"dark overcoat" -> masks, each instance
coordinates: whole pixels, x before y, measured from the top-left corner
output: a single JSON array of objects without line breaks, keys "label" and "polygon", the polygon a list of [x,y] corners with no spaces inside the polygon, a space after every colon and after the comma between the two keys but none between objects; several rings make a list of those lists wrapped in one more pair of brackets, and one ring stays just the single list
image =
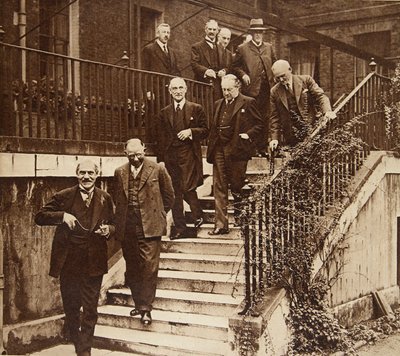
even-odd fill
[{"label": "dark overcoat", "polygon": [[142,65],[143,69],[150,71],[156,72],[163,73],[175,76],[182,76],[178,66],[177,56],[175,50],[168,45],[168,56],[163,52],[158,43],[154,42],[144,47],[142,54]]},{"label": "dark overcoat", "polygon": [[[250,76],[250,82],[249,86],[243,85],[242,90],[243,94],[253,97],[257,97],[260,93],[262,77],[262,72],[264,71],[268,78],[270,89],[274,84],[274,77],[271,68],[272,65],[276,59],[271,43],[263,42],[260,47],[261,48],[256,47],[254,43],[250,41],[239,46],[233,60],[232,69],[233,73],[240,79],[246,74]],[[261,59],[262,67],[259,66],[259,59]]]},{"label": "dark overcoat", "polygon": [[[194,158],[193,165],[193,171],[195,172],[194,185],[193,189],[203,184],[203,169],[201,145],[201,141],[207,138],[208,134],[208,127],[206,115],[202,106],[196,103],[186,100],[183,110],[184,125],[184,129],[190,128],[192,132],[192,139],[187,139],[190,143]],[[161,110],[157,122],[157,158],[159,162],[165,162],[167,152],[171,146],[174,139],[173,121],[174,111],[174,107],[172,103]]]},{"label": "dark overcoat", "polygon": [[[250,97],[245,96],[239,93],[233,104],[234,106],[231,120],[232,138],[224,147],[224,154],[229,160],[236,161],[248,161],[255,153],[255,141],[262,129],[263,125],[263,121],[257,108],[255,99]],[[215,113],[210,128],[210,132],[208,141],[207,156],[207,161],[210,163],[214,163],[214,154],[218,139],[218,119],[222,104],[224,99],[220,99],[215,104]],[[243,139],[238,135],[242,133],[247,133],[251,139]]]},{"label": "dark overcoat", "polygon": [[[57,192],[46,205],[39,210],[35,217],[36,224],[41,225],[55,225],[56,228],[52,245],[50,265],[50,270],[49,274],[54,277],[59,277],[61,271],[67,258],[68,252],[71,246],[71,231],[67,225],[63,222],[63,217],[64,213],[70,213],[76,196],[80,194],[78,184],[76,186]],[[106,238],[94,233],[101,223],[105,223],[111,225],[110,232],[114,233],[113,216],[113,202],[111,197],[107,192],[95,187],[91,204],[94,204],[93,208],[92,223],[89,230],[88,255],[88,272],[90,276],[97,276],[107,273],[107,263],[108,259]]]}]

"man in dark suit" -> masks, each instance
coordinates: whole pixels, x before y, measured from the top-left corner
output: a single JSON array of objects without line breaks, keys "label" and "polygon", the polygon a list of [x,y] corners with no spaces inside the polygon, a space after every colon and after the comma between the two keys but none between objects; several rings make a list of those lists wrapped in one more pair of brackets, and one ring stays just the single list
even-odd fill
[{"label": "man in dark suit", "polygon": [[[110,194],[94,186],[99,172],[98,166],[91,161],[87,160],[77,165],[76,172],[79,184],[56,193],[52,198],[35,216],[35,222],[39,225],[54,225],[56,228],[51,252],[50,275],[54,277],[60,277],[60,287],[65,315],[65,330],[74,344],[77,355],[84,356],[90,355],[95,325],[97,321],[97,307],[103,274],[107,273],[107,245],[106,241],[114,231],[113,218],[113,203]],[[80,307],[84,309],[80,320]]]},{"label": "man in dark suit", "polygon": [[227,69],[224,65],[223,59],[224,53],[224,48],[217,44],[217,35],[219,31],[218,23],[214,20],[209,20],[205,26],[205,38],[198,42],[192,45],[191,54],[191,65],[196,80],[207,83],[212,83],[214,86],[214,100],[221,98],[222,94],[220,87],[220,78],[227,73]]},{"label": "man in dark suit", "polygon": [[145,157],[145,148],[142,142],[137,138],[128,140],[125,146],[125,153],[129,161],[115,170],[114,179],[115,183],[114,192],[116,207],[116,238],[121,241],[123,254],[126,264],[126,271],[125,276],[126,284],[130,287],[135,307],[130,313],[131,316],[141,315],[141,321],[143,325],[150,325],[152,321],[151,312],[153,303],[155,298],[159,265],[161,241],[161,236],[166,234],[166,215],[174,202],[174,194],[170,176],[164,167],[152,161]]},{"label": "man in dark suit", "polygon": [[[227,74],[230,73],[232,65],[233,56],[232,52],[226,47],[229,45],[231,37],[231,31],[227,28],[221,28],[217,36],[217,40],[218,46],[221,46],[222,48],[220,52],[221,53],[220,58],[220,67],[223,68],[219,70],[217,74],[218,77],[221,78]],[[222,97],[222,92],[221,90],[221,96],[219,97]]]},{"label": "man in dark suit", "polygon": [[178,67],[177,58],[175,50],[168,45],[168,41],[170,37],[170,26],[165,23],[161,23],[157,28],[157,37],[156,41],[144,47],[142,54],[142,65],[145,70],[167,74],[175,76],[179,76],[181,75],[180,71]]},{"label": "man in dark suit", "polygon": [[332,111],[329,99],[318,85],[313,78],[307,75],[293,75],[290,65],[286,60],[278,60],[273,64],[272,69],[275,78],[278,83],[271,89],[271,112],[270,116],[271,134],[270,149],[274,150],[279,144],[293,146],[304,139],[310,133],[310,129],[315,125],[317,118],[323,115],[323,120],[327,121],[336,117],[336,114]]},{"label": "man in dark suit", "polygon": [[263,129],[257,141],[257,148],[260,155],[265,154],[268,134],[269,98],[270,89],[274,85],[273,76],[271,69],[272,63],[276,60],[274,52],[271,44],[263,41],[263,34],[266,29],[263,24],[263,19],[251,19],[249,31],[252,36],[251,40],[239,46],[235,55],[232,66],[233,68],[233,73],[237,75],[242,81],[244,85],[242,90],[243,94],[247,95],[256,99],[258,108],[264,119]]},{"label": "man in dark suit", "polygon": [[196,229],[203,223],[203,212],[197,195],[196,188],[203,184],[203,171],[201,147],[201,141],[207,137],[208,131],[207,120],[204,110],[201,105],[189,101],[185,99],[187,88],[185,81],[181,78],[173,78],[170,83],[169,88],[170,93],[173,99],[172,103],[161,110],[157,123],[158,127],[157,134],[157,157],[159,162],[165,162],[165,165],[171,177],[175,193],[175,201],[172,209],[172,213],[174,222],[174,230],[171,235],[171,239],[184,238],[187,227],[184,212],[183,199],[189,204]]},{"label": "man in dark suit", "polygon": [[234,198],[235,215],[238,215],[241,202],[241,190],[245,182],[247,163],[255,151],[254,141],[261,130],[263,123],[254,98],[242,95],[239,91],[241,83],[236,76],[229,74],[222,78],[221,84],[224,97],[215,103],[215,110],[208,141],[207,161],[213,164],[213,188],[215,200],[215,229],[208,234],[213,235],[225,234],[229,233],[227,208],[228,204],[228,189],[229,187]]}]

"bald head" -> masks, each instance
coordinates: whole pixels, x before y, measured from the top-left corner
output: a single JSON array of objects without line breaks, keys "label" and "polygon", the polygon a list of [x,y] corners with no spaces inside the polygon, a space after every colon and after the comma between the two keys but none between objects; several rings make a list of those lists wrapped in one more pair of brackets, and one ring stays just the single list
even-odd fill
[{"label": "bald head", "polygon": [[136,138],[135,138],[128,140],[125,145],[125,153],[131,165],[135,167],[136,168],[140,167],[140,166],[143,162],[145,154],[145,147],[141,140]]},{"label": "bald head", "polygon": [[292,74],[292,70],[288,61],[284,60],[278,60],[273,63],[273,64],[271,68],[272,71],[276,82],[280,82],[281,84],[286,85],[290,81]]},{"label": "bald head", "polygon": [[225,48],[228,46],[231,39],[231,31],[227,28],[221,28],[220,32],[218,34],[218,43],[221,45]]}]

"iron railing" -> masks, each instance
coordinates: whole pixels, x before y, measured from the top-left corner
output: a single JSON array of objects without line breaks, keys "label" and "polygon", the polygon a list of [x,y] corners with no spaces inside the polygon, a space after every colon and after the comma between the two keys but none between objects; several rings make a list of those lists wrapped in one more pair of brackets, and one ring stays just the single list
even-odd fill
[{"label": "iron railing", "polygon": [[[315,140],[322,129],[324,135],[343,125],[353,119],[358,118],[352,129],[356,137],[360,138],[365,144],[364,148],[352,156],[346,155],[335,155],[335,157],[327,157],[324,162],[314,162],[318,167],[319,191],[308,192],[310,204],[302,212],[301,216],[289,216],[291,212],[290,207],[294,207],[300,199],[304,201],[304,190],[295,183],[288,180],[285,175],[285,167],[267,183],[266,188],[258,199],[252,199],[253,189],[247,185],[244,189],[244,195],[248,197],[243,208],[246,224],[242,224],[242,234],[244,242],[245,286],[245,307],[241,314],[246,313],[248,309],[256,304],[257,294],[267,287],[271,287],[272,276],[278,272],[273,268],[283,268],[277,261],[282,261],[282,255],[286,250],[295,248],[297,236],[309,229],[306,222],[305,214],[315,213],[319,216],[325,215],[328,210],[341,195],[343,185],[353,177],[371,150],[386,150],[391,148],[392,137],[388,135],[390,131],[386,126],[383,101],[388,92],[390,79],[371,72],[334,110],[338,117],[326,125],[322,123],[306,138],[308,142]],[[280,210],[274,206],[278,200],[287,204],[288,209]]]},{"label": "iron railing", "polygon": [[[171,101],[167,86],[172,76],[120,66],[75,58],[23,47],[0,43],[0,107],[2,118],[0,126],[0,135],[33,138],[118,142],[122,142],[131,137],[139,137],[148,144],[155,141],[155,122],[158,112]],[[187,98],[201,104],[206,111],[207,117],[211,117],[213,106],[212,85],[186,79],[188,89]]]}]

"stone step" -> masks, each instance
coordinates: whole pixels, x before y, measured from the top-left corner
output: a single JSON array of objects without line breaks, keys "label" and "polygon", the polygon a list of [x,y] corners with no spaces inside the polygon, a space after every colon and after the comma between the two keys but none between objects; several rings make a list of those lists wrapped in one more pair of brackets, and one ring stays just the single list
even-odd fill
[{"label": "stone step", "polygon": [[[213,224],[215,219],[215,212],[214,208],[210,209],[203,209],[203,218],[205,223],[209,224]],[[234,222],[233,209],[228,209],[228,222],[229,224],[233,224]],[[186,221],[193,222],[192,213],[191,211],[185,211],[185,217]]]},{"label": "stone step", "polygon": [[240,268],[241,264],[242,256],[231,256],[204,254],[174,253],[163,253],[162,251],[160,258],[160,269],[167,270],[188,271],[205,272],[220,273],[233,274]]},{"label": "stone step", "polygon": [[135,330],[101,325],[97,325],[95,331],[94,346],[104,348],[115,351],[132,352],[146,355],[161,356],[159,355],[172,356],[203,355],[228,355],[228,345],[226,341],[214,340],[205,340],[201,338],[169,334],[168,335],[156,332],[150,332],[142,330]]},{"label": "stone step", "polygon": [[214,272],[212,273],[183,271],[167,270],[160,270],[158,276],[158,281],[157,286],[159,289],[184,291],[191,292],[197,292],[218,294],[237,295],[244,295],[244,278],[243,274],[239,275],[233,274],[218,273]]},{"label": "stone step", "polygon": [[[235,309],[244,298],[241,296],[233,297],[228,295],[194,292],[176,291],[157,289],[155,301],[153,304],[154,309],[190,313],[223,316],[228,317],[234,313]],[[108,304],[117,305],[133,306],[133,302],[129,288],[120,288],[118,289],[111,289],[107,292]]]},{"label": "stone step", "polygon": [[[215,201],[214,196],[203,196],[199,198],[202,208],[206,210],[215,210]],[[228,205],[228,209],[232,209],[233,207],[233,197],[230,195],[228,198],[229,203]]]},{"label": "stone step", "polygon": [[209,254],[211,252],[215,255],[240,256],[243,252],[243,242],[238,239],[224,239],[219,237],[225,235],[218,235],[218,239],[214,237],[210,238],[189,238],[174,240],[170,240],[166,237],[162,237],[162,242],[161,251],[171,253]]},{"label": "stone step", "polygon": [[[214,229],[214,223],[204,222],[200,228],[196,229],[193,223],[187,223],[187,229],[184,235],[188,238],[194,238],[213,239],[217,238],[215,236],[207,234]],[[220,235],[217,237],[220,239],[241,239],[240,228],[231,224],[229,227],[230,231],[228,234]]]},{"label": "stone step", "polygon": [[228,336],[228,318],[223,317],[197,314],[174,312],[159,310],[153,310],[151,314],[153,321],[150,326],[144,327],[140,321],[140,316],[131,317],[129,313],[133,308],[126,306],[106,305],[98,308],[99,317],[98,322],[99,325],[113,326],[115,327],[149,331],[166,334],[178,335],[195,337],[213,340],[217,340],[226,341]]}]

